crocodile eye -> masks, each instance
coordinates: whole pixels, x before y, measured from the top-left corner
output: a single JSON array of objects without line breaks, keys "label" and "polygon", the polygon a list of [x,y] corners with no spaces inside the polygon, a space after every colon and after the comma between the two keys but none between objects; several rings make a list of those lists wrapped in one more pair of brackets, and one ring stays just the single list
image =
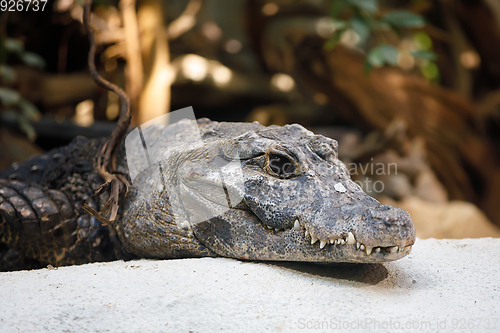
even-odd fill
[{"label": "crocodile eye", "polygon": [[270,155],[269,153],[269,168],[271,172],[280,177],[286,177],[292,175],[295,171],[295,167],[292,161],[288,158],[282,155],[275,154],[271,153]]}]

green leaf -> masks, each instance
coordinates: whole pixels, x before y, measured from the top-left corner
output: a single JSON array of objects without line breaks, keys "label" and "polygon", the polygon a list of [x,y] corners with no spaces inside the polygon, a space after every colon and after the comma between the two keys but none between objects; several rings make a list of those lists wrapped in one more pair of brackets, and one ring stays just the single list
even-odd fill
[{"label": "green leaf", "polygon": [[380,67],[384,65],[384,57],[379,48],[375,47],[376,48],[371,49],[368,54],[367,57],[367,63],[372,67]]},{"label": "green leaf", "polygon": [[42,69],[44,68],[46,64],[44,59],[40,56],[34,53],[30,52],[25,52],[25,53],[21,55],[21,58],[24,63],[29,66],[35,68]]},{"label": "green leaf", "polygon": [[378,7],[378,1],[376,0],[348,0],[348,1],[351,5],[356,6],[359,10],[363,10],[371,14],[377,13],[379,8]]},{"label": "green leaf", "polygon": [[425,26],[425,19],[421,16],[405,10],[396,10],[388,13],[381,18],[388,23],[396,27],[407,28],[417,28]]},{"label": "green leaf", "polygon": [[16,80],[17,75],[15,71],[9,66],[5,65],[0,65],[0,76],[5,82],[6,83],[10,83]]},{"label": "green leaf", "polygon": [[386,64],[397,65],[397,61],[399,50],[393,46],[385,44],[382,44],[370,50],[368,54],[367,59],[368,63],[373,67],[380,67]]},{"label": "green leaf", "polygon": [[38,109],[29,101],[23,98],[19,101],[19,106],[24,117],[27,119],[31,121],[37,121],[40,119],[41,115]]},{"label": "green leaf", "polygon": [[433,62],[428,61],[423,64],[422,64],[420,68],[423,75],[428,79],[436,82],[439,81],[440,75],[439,69],[437,65]]},{"label": "green leaf", "polygon": [[18,104],[21,98],[20,93],[15,90],[8,88],[4,87],[0,87],[0,99],[2,103],[5,107],[9,107]]},{"label": "green leaf", "polygon": [[336,30],[333,35],[324,45],[324,49],[328,51],[331,51],[338,43],[344,31],[344,29],[338,29],[340,30]]},{"label": "green leaf", "polygon": [[366,21],[360,16],[356,16],[351,19],[351,26],[353,30],[357,33],[360,38],[359,44],[364,44],[370,35],[370,30]]},{"label": "green leaf", "polygon": [[418,32],[413,35],[413,39],[416,45],[419,50],[432,50],[433,43],[432,40],[428,34],[423,32]]},{"label": "green leaf", "polygon": [[389,45],[383,44],[379,46],[386,62],[392,65],[397,65],[397,61],[399,53],[399,51],[396,47]]},{"label": "green leaf", "polygon": [[20,54],[24,52],[24,46],[22,42],[18,40],[10,38],[6,38],[4,42],[4,46],[5,48],[8,52]]},{"label": "green leaf", "polygon": [[421,59],[427,60],[434,61],[437,59],[437,55],[434,52],[425,50],[421,50],[419,51],[411,52],[411,55],[416,58]]}]

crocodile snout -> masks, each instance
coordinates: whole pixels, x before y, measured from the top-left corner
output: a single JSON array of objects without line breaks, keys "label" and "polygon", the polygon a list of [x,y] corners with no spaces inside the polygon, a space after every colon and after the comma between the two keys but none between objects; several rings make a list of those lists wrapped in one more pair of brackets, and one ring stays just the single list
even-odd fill
[{"label": "crocodile snout", "polygon": [[402,209],[386,205],[382,205],[368,209],[363,213],[361,227],[356,229],[357,238],[361,240],[364,244],[371,246],[380,246],[385,247],[394,246],[405,247],[409,245],[413,245],[415,240],[415,229],[409,213]]}]

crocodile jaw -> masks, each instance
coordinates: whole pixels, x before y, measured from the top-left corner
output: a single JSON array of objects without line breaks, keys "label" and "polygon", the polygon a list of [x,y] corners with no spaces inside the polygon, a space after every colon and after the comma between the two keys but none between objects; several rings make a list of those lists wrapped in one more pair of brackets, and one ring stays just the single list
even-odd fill
[{"label": "crocodile jaw", "polygon": [[[415,241],[415,230],[407,212],[397,208],[379,205],[375,211],[389,207],[391,214],[400,215],[400,220],[392,221],[393,231],[385,238],[371,236],[376,234],[380,236],[380,229],[387,228],[387,221],[383,220],[351,221],[360,223],[341,223],[343,229],[331,230],[331,238],[325,239],[316,238],[309,225],[304,221],[297,219],[292,228],[284,230],[276,230],[265,225],[255,214],[247,210],[232,209],[223,215],[198,224],[194,226],[195,237],[203,244],[218,255],[242,259],[280,261],[327,262],[374,263],[397,260],[409,254]],[[364,219],[373,214],[368,209]]]}]

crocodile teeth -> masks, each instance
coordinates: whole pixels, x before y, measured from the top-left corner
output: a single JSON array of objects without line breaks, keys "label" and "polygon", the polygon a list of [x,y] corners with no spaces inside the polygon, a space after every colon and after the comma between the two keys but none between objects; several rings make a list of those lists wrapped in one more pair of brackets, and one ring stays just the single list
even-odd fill
[{"label": "crocodile teeth", "polygon": [[320,245],[320,249],[323,249],[325,247],[326,243],[325,241],[321,240]]},{"label": "crocodile teeth", "polygon": [[360,248],[360,244],[358,241],[356,244],[356,248],[359,249]]},{"label": "crocodile teeth", "polygon": [[344,239],[342,239],[340,240],[342,245],[344,245],[346,243]]},{"label": "crocodile teeth", "polygon": [[351,233],[353,232],[349,232],[347,238],[347,243],[352,245],[353,244],[356,242],[354,235]]},{"label": "crocodile teeth", "polygon": [[276,232],[280,230],[278,228],[274,228],[274,229]]},{"label": "crocodile teeth", "polygon": [[375,248],[374,251],[375,253],[379,253],[381,250],[381,248],[379,247]]},{"label": "crocodile teeth", "polygon": [[271,227],[266,225],[267,228],[271,230],[274,228]]},{"label": "crocodile teeth", "polygon": [[396,253],[398,250],[398,246],[392,246],[394,247],[390,247],[389,249],[391,253]]},{"label": "crocodile teeth", "polygon": [[360,248],[361,250],[365,250],[365,246],[362,244],[361,243]]},{"label": "crocodile teeth", "polygon": [[306,229],[305,231],[305,236],[306,238],[309,234],[309,233]]},{"label": "crocodile teeth", "polygon": [[296,219],[294,223],[294,229],[298,229],[296,230],[300,229],[300,225],[298,219]]},{"label": "crocodile teeth", "polygon": [[312,236],[311,237],[311,245],[315,243],[318,239],[317,239]]},{"label": "crocodile teeth", "polygon": [[366,246],[366,254],[369,256],[372,252],[372,250],[373,248],[369,246]]},{"label": "crocodile teeth", "polygon": [[336,241],[332,239],[331,241],[330,239],[330,244],[335,244],[336,242]]}]

